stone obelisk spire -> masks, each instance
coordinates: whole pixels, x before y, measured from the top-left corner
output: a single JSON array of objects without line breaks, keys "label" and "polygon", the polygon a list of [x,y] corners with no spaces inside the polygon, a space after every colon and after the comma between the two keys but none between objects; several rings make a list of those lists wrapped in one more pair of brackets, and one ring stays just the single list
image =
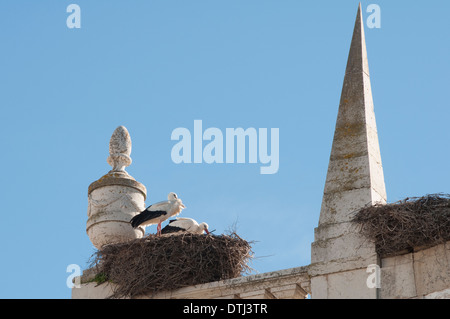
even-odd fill
[{"label": "stone obelisk spire", "polygon": [[[347,65],[341,97],[320,215],[319,226],[315,231],[315,240],[312,246],[311,269],[312,285],[326,287],[326,289],[312,289],[324,292],[322,296],[312,296],[319,298],[376,298],[376,290],[367,288],[366,282],[367,276],[366,270],[369,265],[378,263],[374,245],[358,234],[350,221],[354,212],[366,205],[386,202],[386,193],[377,132],[371,88],[361,5],[359,5]],[[354,287],[361,287],[351,292],[343,287],[352,280]]]},{"label": "stone obelisk spire", "polygon": [[[338,115],[322,205],[319,224],[325,224],[348,221],[349,213],[367,204],[386,201],[386,193],[375,118],[366,47],[361,7],[359,7],[352,40],[341,97]],[[345,200],[348,204],[344,207],[340,200],[348,198],[352,201]]]}]

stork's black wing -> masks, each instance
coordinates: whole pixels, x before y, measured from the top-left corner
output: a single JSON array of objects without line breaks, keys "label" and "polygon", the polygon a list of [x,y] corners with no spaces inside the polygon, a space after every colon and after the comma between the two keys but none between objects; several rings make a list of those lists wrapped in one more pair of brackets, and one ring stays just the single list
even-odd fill
[{"label": "stork's black wing", "polygon": [[149,210],[151,206],[148,207],[148,208],[139,214],[133,217],[130,221],[131,224],[133,228],[136,228],[145,222],[159,217],[167,214],[167,212],[162,210],[158,210],[152,211]]},{"label": "stork's black wing", "polygon": [[170,224],[166,226],[161,230],[161,234],[165,234],[172,233],[181,232],[185,231],[185,229],[178,227],[174,226],[170,226]]}]

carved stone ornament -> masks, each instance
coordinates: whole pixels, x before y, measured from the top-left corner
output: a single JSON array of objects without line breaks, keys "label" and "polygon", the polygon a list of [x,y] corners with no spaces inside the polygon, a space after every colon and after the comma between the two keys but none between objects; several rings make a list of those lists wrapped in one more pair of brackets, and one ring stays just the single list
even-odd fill
[{"label": "carved stone ornament", "polygon": [[108,164],[112,166],[112,171],[119,172],[125,172],[125,167],[130,166],[132,162],[130,155],[132,145],[130,136],[128,130],[124,126],[120,126],[116,128],[111,137],[109,147],[109,151],[110,155],[107,159]]},{"label": "carved stone ornament", "polygon": [[136,215],[145,209],[145,201],[147,192],[145,186],[137,181],[124,170],[132,163],[131,156],[131,139],[128,130],[123,126],[119,126],[112,135],[109,146],[109,156],[107,159],[108,164],[112,166],[113,169],[96,181],[90,184],[88,191],[88,220],[86,226],[86,231],[91,241],[95,247],[99,249],[104,245],[123,242],[143,237],[145,231],[141,228],[133,229],[129,221]]}]

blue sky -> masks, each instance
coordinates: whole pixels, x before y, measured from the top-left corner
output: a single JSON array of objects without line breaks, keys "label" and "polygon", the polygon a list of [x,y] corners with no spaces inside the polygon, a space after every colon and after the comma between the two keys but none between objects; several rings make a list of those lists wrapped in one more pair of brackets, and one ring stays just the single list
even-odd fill
[{"label": "blue sky", "polygon": [[[237,234],[254,243],[255,261],[250,265],[260,273],[310,264],[310,246],[318,219],[336,118],[358,1],[231,0],[223,1],[196,0],[138,1],[21,1],[0,2],[0,87],[2,166],[0,230],[0,298],[70,298],[71,292],[66,286],[66,266],[77,263],[84,269],[94,249],[85,232],[87,217],[87,191],[89,184],[108,172],[110,168],[106,161],[110,136],[117,126],[125,125],[131,134],[133,164],[126,170],[149,189],[146,205],[165,199],[170,191],[176,192],[187,206],[182,215],[206,222],[220,234],[237,222]],[[448,94],[450,79],[450,3],[446,1],[384,1],[362,2],[365,19],[367,6],[374,2],[381,7],[381,29],[365,28],[372,85],[388,200],[393,202],[406,197],[449,191],[450,113]],[[204,128],[280,128],[279,172],[273,175],[260,175],[260,164],[175,164],[171,158],[171,132],[181,126],[193,131],[194,120],[202,120]],[[72,2],[81,7],[81,29],[68,29],[66,8]]]}]

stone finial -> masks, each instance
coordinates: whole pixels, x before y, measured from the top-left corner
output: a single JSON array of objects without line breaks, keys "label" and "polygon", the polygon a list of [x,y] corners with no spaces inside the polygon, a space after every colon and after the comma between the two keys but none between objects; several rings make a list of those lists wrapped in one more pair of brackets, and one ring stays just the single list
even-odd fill
[{"label": "stone finial", "polygon": [[110,155],[107,159],[108,164],[112,166],[112,172],[125,172],[125,167],[130,166],[132,162],[132,160],[130,156],[131,152],[131,139],[128,130],[124,126],[120,126],[116,128],[111,137],[109,147],[109,151]]},{"label": "stone finial", "polygon": [[86,231],[93,245],[98,249],[108,244],[118,243],[140,238],[144,235],[144,229],[140,228],[136,229],[132,228],[130,221],[133,217],[145,209],[145,201],[147,192],[145,186],[137,181],[125,171],[125,168],[130,165],[132,161],[130,157],[131,151],[131,139],[128,131],[124,126],[120,126],[115,129],[110,140],[109,151],[110,155],[107,159],[108,164],[112,166],[112,170],[100,178],[89,185],[88,192],[88,220],[86,226]]}]

